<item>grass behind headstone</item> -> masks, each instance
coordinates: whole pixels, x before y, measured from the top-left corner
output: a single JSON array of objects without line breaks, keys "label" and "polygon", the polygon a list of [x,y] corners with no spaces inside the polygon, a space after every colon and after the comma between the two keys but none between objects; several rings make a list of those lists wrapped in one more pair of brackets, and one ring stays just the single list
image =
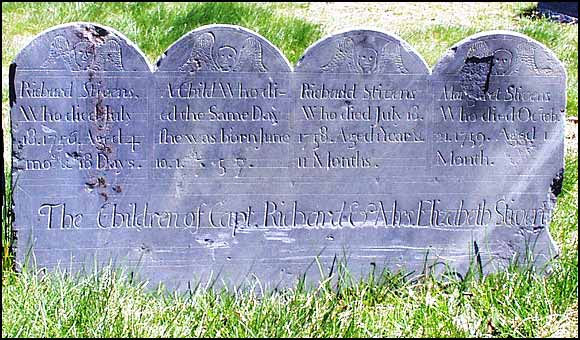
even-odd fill
[{"label": "grass behind headstone", "polygon": [[[10,26],[2,31],[13,36],[34,32],[34,34],[58,24],[77,21],[84,21],[98,23],[113,28],[127,36],[131,40],[148,56],[149,61],[153,64],[169,46],[186,33],[207,24],[226,24],[239,25],[255,31],[268,39],[282,51],[293,64],[308,46],[321,37],[321,31],[318,26],[295,18],[275,15],[265,7],[251,4],[219,2],[191,3],[106,3],[92,2],[78,3],[2,3],[3,12],[12,13],[3,17],[3,23]],[[16,55],[13,53],[3,54],[3,66]],[[19,20],[10,20],[9,16],[17,15]]]}]

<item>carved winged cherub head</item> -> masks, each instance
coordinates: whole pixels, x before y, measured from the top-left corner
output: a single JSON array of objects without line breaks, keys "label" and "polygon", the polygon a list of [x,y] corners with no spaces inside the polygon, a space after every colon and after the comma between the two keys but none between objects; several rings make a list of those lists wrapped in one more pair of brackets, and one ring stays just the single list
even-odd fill
[{"label": "carved winged cherub head", "polygon": [[377,51],[371,48],[361,48],[358,53],[357,58],[357,63],[363,72],[364,73],[370,73],[374,71],[377,65],[377,55],[378,55]]},{"label": "carved winged cherub head", "polygon": [[511,52],[505,49],[499,49],[494,52],[493,58],[493,66],[492,73],[496,75],[504,75],[509,73],[511,66],[513,57]]},{"label": "carved winged cherub head", "polygon": [[74,49],[75,61],[81,70],[85,70],[91,66],[95,59],[95,45],[88,41],[81,41],[74,45]]},{"label": "carved winged cherub head", "polygon": [[218,50],[217,61],[218,66],[220,67],[222,71],[227,72],[232,70],[236,64],[237,60],[237,52],[232,46],[224,45]]}]

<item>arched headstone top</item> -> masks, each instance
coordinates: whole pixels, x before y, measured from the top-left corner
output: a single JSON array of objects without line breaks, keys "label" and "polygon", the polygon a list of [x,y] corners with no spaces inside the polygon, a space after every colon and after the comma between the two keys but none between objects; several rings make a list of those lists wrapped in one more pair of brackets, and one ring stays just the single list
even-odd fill
[{"label": "arched headstone top", "polygon": [[257,33],[243,27],[232,25],[207,25],[194,30],[188,33],[171,45],[156,63],[158,71],[173,71],[194,73],[203,72],[225,73],[230,72],[291,72],[292,69],[288,61],[281,51],[265,38]]},{"label": "arched headstone top", "polygon": [[407,43],[399,37],[391,33],[365,29],[359,29],[338,33],[324,38],[310,46],[299,60],[295,68],[296,72],[321,73],[381,74],[429,74],[429,69],[423,58]]},{"label": "arched headstone top", "polygon": [[541,43],[529,37],[515,32],[498,30],[475,34],[457,43],[446,52],[436,64],[433,70],[433,74],[455,74],[460,75],[466,72],[470,65],[474,68],[477,64],[481,72],[487,72],[491,76],[566,76],[565,68],[552,51]]},{"label": "arched headstone top", "polygon": [[38,70],[52,70],[77,72],[88,71],[150,71],[151,68],[145,57],[138,47],[122,34],[112,28],[91,23],[81,22],[74,22],[53,27],[37,35],[17,56],[14,62],[19,69]]}]

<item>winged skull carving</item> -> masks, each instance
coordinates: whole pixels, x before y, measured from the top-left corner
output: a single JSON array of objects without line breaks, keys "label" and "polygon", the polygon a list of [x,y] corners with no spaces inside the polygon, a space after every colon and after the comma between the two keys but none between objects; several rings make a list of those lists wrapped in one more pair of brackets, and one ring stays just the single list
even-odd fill
[{"label": "winged skull carving", "polygon": [[94,70],[123,70],[121,55],[121,46],[117,41],[110,39],[98,48],[98,52],[95,61]]},{"label": "winged skull carving", "polygon": [[183,72],[208,71],[213,72],[266,72],[267,70],[263,62],[263,56],[262,47],[259,41],[252,37],[250,37],[245,40],[239,53],[235,47],[228,45],[223,45],[217,49],[216,58],[214,58],[214,51],[215,39],[213,34],[209,33],[205,33],[198,36],[194,41],[193,47],[190,56],[187,61],[178,69]]},{"label": "winged skull carving", "polygon": [[240,51],[240,53],[235,66],[233,67],[233,71],[254,72],[266,72],[267,70],[263,63],[262,48],[260,43],[254,38],[250,37],[251,38],[246,39]]},{"label": "winged skull carving", "polygon": [[42,67],[47,67],[52,64],[56,63],[59,58],[63,58],[66,64],[69,65],[73,62],[72,58],[71,49],[68,41],[65,37],[61,36],[56,36],[53,40],[50,45],[49,56],[41,66]]},{"label": "winged skull carving", "polygon": [[86,70],[103,71],[118,71],[123,70],[121,46],[113,37],[96,44],[87,40],[80,40],[71,48],[68,40],[63,35],[57,35],[50,44],[49,55],[41,67],[45,68],[56,63],[60,59],[63,61],[69,71],[82,71]]},{"label": "winged skull carving", "polygon": [[513,54],[510,50],[501,48],[494,51],[492,69],[492,75],[509,75],[511,72],[512,63],[513,59]]},{"label": "winged skull carving", "polygon": [[364,73],[368,74],[373,73],[408,73],[407,69],[404,65],[399,43],[390,42],[383,46],[380,56],[374,48],[366,47],[361,47],[357,49],[354,42],[351,38],[343,38],[338,41],[336,52],[330,61],[321,67],[322,72],[345,73]]}]

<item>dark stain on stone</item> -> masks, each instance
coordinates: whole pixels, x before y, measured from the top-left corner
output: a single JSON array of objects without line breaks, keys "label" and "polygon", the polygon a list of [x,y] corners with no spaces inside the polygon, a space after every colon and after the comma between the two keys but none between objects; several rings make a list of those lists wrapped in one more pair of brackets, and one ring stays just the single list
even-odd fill
[{"label": "dark stain on stone", "polygon": [[107,186],[106,179],[103,177],[101,176],[96,178],[91,178],[89,181],[85,182],[85,184],[89,189],[102,188],[106,188]]},{"label": "dark stain on stone", "polygon": [[11,109],[16,102],[16,96],[15,79],[17,64],[15,63],[11,63],[9,67],[9,102]]},{"label": "dark stain on stone", "polygon": [[550,188],[552,194],[556,197],[561,193],[563,184],[564,176],[564,168],[561,168],[558,173],[552,180],[552,182]]},{"label": "dark stain on stone", "polygon": [[108,201],[108,194],[104,192],[100,192],[102,193],[99,193],[101,197],[104,197],[102,198],[106,201]]},{"label": "dark stain on stone", "polygon": [[159,68],[164,59],[167,57],[167,52],[164,52],[159,59],[156,64],[156,67]]},{"label": "dark stain on stone", "polygon": [[83,26],[83,29],[76,33],[79,38],[83,40],[87,39],[91,42],[96,45],[103,42],[108,34],[109,36],[109,32],[103,28],[92,25]]},{"label": "dark stain on stone", "polygon": [[92,190],[93,189],[96,187],[97,183],[97,182],[92,179],[89,181],[85,182],[85,184],[88,188]]},{"label": "dark stain on stone", "polygon": [[112,146],[108,144],[96,144],[96,149],[105,153],[111,154],[112,152]]},{"label": "dark stain on stone", "polygon": [[78,151],[74,151],[66,154],[68,155],[68,156],[78,160],[78,159],[82,157],[82,156]]},{"label": "dark stain on stone", "polygon": [[122,187],[120,185],[117,185],[113,186],[112,190],[118,193],[121,193],[122,191]]},{"label": "dark stain on stone", "polygon": [[305,60],[306,55],[302,55],[299,59],[297,63],[297,65],[298,65],[303,62],[304,58]]},{"label": "dark stain on stone", "polygon": [[100,27],[94,26],[93,27],[94,31],[98,37],[104,37],[108,35],[109,33],[108,31]]},{"label": "dark stain on stone", "polygon": [[101,187],[106,188],[107,186],[106,181],[104,177],[101,176],[97,178],[98,186]]}]

